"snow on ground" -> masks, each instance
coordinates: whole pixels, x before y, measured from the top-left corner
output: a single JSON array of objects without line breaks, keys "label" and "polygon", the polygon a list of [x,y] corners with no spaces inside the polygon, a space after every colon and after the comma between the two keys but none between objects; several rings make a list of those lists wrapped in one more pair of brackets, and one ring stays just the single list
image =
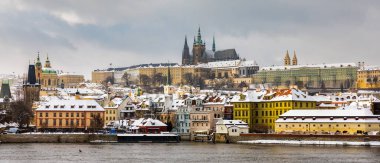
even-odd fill
[{"label": "snow on ground", "polygon": [[238,141],[238,143],[245,144],[287,144],[306,145],[341,145],[360,146],[380,146],[380,141],[359,142],[340,141],[306,141],[288,140],[253,140],[249,141]]}]

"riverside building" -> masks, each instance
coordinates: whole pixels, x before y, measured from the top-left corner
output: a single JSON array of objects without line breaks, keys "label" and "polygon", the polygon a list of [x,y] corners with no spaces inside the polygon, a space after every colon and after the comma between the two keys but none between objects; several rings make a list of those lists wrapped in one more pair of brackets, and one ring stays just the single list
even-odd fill
[{"label": "riverside building", "polygon": [[373,114],[369,108],[363,108],[357,107],[357,103],[355,102],[349,106],[340,108],[335,110],[291,110],[283,114],[276,120],[275,133],[303,133],[326,134],[361,134],[375,132],[380,132],[380,114],[377,115]]},{"label": "riverside building", "polygon": [[[262,68],[254,75],[253,79],[253,83],[258,84],[269,83],[276,87],[286,87],[288,88],[292,85],[296,85],[300,89],[304,88],[311,89],[315,89],[322,90],[329,89],[338,90],[343,89],[356,88],[356,84],[357,74],[358,67],[353,63],[346,63],[324,64],[300,65],[299,66],[298,61],[293,61],[292,66],[290,63],[290,59],[287,52],[284,61],[284,66],[271,66]],[[293,60],[297,58],[295,57]]]},{"label": "riverside building", "polygon": [[99,115],[104,124],[105,115],[105,111],[96,101],[92,100],[51,100],[39,106],[35,111],[35,123],[37,129],[50,130],[54,131],[57,130],[73,131],[74,130],[84,130],[89,129],[93,126],[92,123],[94,123],[94,116]]},{"label": "riverside building", "polygon": [[280,90],[271,92],[266,90],[256,91],[251,91],[245,92],[239,95],[234,96],[231,102],[234,110],[233,115],[233,120],[241,120],[247,123],[252,131],[259,132],[273,132],[275,128],[275,120],[282,114],[290,110],[297,109],[310,109],[316,107],[316,101],[312,97],[301,91],[297,89],[288,89],[286,90]]}]

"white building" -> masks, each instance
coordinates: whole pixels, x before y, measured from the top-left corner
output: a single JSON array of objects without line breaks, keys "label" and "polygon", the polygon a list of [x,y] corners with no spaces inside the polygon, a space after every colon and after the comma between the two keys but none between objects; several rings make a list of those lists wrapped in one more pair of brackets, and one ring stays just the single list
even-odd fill
[{"label": "white building", "polygon": [[216,124],[216,133],[219,134],[226,134],[229,136],[238,136],[242,133],[249,133],[249,128],[248,124],[240,120],[227,120],[219,119],[217,123]]}]

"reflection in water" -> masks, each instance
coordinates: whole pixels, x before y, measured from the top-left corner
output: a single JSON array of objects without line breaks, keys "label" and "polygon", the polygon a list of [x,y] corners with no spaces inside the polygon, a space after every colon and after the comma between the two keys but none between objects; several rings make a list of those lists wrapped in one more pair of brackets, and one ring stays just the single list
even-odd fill
[{"label": "reflection in water", "polygon": [[[73,161],[94,162],[110,161],[115,162],[119,161],[126,162],[126,161],[133,162],[378,162],[380,159],[380,148],[378,147],[316,146],[301,146],[279,145],[254,145],[232,144],[216,144],[194,143],[152,144],[102,144],[98,145],[84,144],[0,144],[0,162],[9,161],[35,161],[33,162],[45,161],[49,162],[56,161]],[[78,152],[80,148],[82,152]]]}]

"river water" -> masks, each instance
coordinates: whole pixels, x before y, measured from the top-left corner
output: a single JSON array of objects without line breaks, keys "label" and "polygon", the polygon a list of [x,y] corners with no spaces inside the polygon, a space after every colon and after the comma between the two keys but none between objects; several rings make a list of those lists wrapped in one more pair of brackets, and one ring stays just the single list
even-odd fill
[{"label": "river water", "polygon": [[310,146],[288,145],[264,145],[242,144],[217,144],[195,143],[186,142],[182,143],[163,144],[159,143],[154,144],[148,143],[125,144],[121,143],[107,144],[34,144],[0,144],[0,162],[347,162],[375,162],[380,163],[380,147],[330,146]]}]

